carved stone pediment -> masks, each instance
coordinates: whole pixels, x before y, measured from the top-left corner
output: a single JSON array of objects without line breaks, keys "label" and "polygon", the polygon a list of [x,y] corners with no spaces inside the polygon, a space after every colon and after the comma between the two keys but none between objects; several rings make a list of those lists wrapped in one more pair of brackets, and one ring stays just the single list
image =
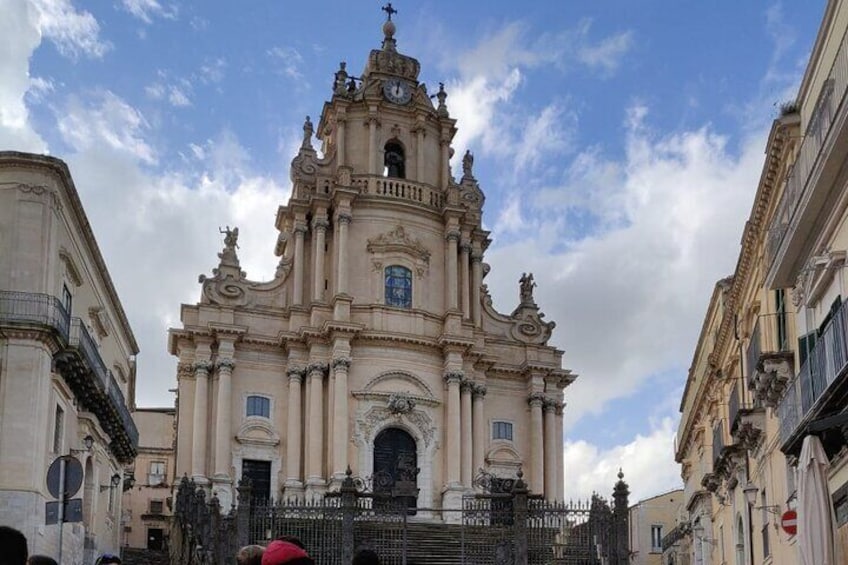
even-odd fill
[{"label": "carved stone pediment", "polygon": [[367,249],[371,254],[380,253],[399,252],[407,254],[425,263],[429,264],[431,253],[420,241],[409,236],[403,226],[398,225],[395,229],[368,240]]}]

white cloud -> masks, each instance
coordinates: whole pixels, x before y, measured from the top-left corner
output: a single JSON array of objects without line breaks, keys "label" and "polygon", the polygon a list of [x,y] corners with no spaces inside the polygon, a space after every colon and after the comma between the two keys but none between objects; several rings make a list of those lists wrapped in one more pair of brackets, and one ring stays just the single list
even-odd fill
[{"label": "white cloud", "polygon": [[77,151],[83,151],[96,147],[108,147],[111,151],[128,154],[148,164],[153,164],[157,161],[154,149],[144,138],[144,132],[149,129],[149,125],[140,112],[109,90],[96,92],[91,100],[85,101],[75,96],[71,97],[67,105],[57,117],[59,130],[64,141]]},{"label": "white cloud", "polygon": [[564,447],[565,487],[566,498],[586,500],[595,491],[609,499],[620,468],[623,472],[631,491],[629,500],[631,504],[648,497],[682,487],[679,468],[673,462],[673,445],[675,433],[675,423],[672,418],[664,418],[653,427],[648,435],[639,434],[627,443],[616,445],[608,449],[601,449],[585,441],[567,441]]},{"label": "white cloud", "polygon": [[55,44],[61,54],[74,60],[81,54],[97,58],[101,57],[111,48],[111,44],[99,38],[100,28],[99,24],[92,14],[84,10],[80,11],[76,10],[69,0],[29,0],[32,8],[32,15],[41,34]]},{"label": "white cloud", "polygon": [[191,102],[183,87],[172,85],[170,87],[168,98],[170,105],[177,107],[191,106]]},{"label": "white cloud", "polygon": [[631,32],[624,32],[606,38],[595,44],[584,44],[579,46],[576,53],[577,59],[582,63],[591,68],[599,68],[607,73],[611,73],[617,70],[622,58],[630,49],[632,45],[633,35]]},{"label": "white cloud", "polygon": [[205,84],[218,83],[222,81],[225,75],[226,62],[222,57],[205,62],[201,67],[199,73],[201,82]]},{"label": "white cloud", "polygon": [[293,47],[283,47],[275,46],[267,51],[278,71],[283,74],[292,79],[301,79],[303,75],[301,68],[304,62],[303,58],[299,51]]},{"label": "white cloud", "polygon": [[122,0],[122,4],[125,10],[141,21],[147,24],[152,23],[154,17],[159,17],[169,19],[176,19],[178,12],[177,6],[173,5],[165,7],[156,0]]}]

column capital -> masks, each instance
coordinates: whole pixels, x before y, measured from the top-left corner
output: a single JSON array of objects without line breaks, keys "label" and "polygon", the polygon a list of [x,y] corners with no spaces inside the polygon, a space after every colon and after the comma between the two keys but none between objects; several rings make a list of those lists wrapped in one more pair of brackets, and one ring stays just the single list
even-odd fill
[{"label": "column capital", "polygon": [[294,226],[293,231],[296,236],[299,235],[303,236],[304,235],[308,232],[308,229],[306,225],[300,224],[298,224]]},{"label": "column capital", "polygon": [[461,371],[449,371],[444,374],[444,378],[445,382],[449,385],[454,384],[459,384],[463,381],[464,377],[464,373]]},{"label": "column capital", "polygon": [[195,376],[201,376],[206,377],[210,372],[213,368],[212,362],[207,360],[202,361],[194,362],[193,368]]},{"label": "column capital", "polygon": [[531,393],[528,397],[528,402],[530,406],[534,408],[539,407],[540,408],[545,404],[546,398],[543,393],[537,392],[535,393]]},{"label": "column capital", "polygon": [[474,383],[473,387],[473,391],[472,391],[474,398],[481,399],[485,397],[487,393],[487,389],[486,385],[479,383]]},{"label": "column capital", "polygon": [[231,373],[235,367],[235,363],[234,359],[227,357],[217,359],[215,367],[218,372],[224,372]]},{"label": "column capital", "polygon": [[348,225],[352,222],[352,218],[351,214],[347,213],[339,213],[336,217],[336,222],[341,225],[343,224],[347,224]]},{"label": "column capital", "polygon": [[450,230],[445,233],[445,239],[448,241],[453,241],[458,242],[460,239],[461,235],[459,231],[457,230]]},{"label": "column capital", "polygon": [[194,366],[192,363],[180,362],[177,365],[177,374],[178,380],[184,378],[193,376],[194,372]]},{"label": "column capital", "polygon": [[471,381],[467,379],[463,379],[460,384],[461,392],[463,393],[472,394],[475,384]]},{"label": "column capital", "polygon": [[326,231],[330,226],[329,222],[326,218],[322,217],[314,217],[312,221],[312,227],[313,231]]},{"label": "column capital", "polygon": [[290,366],[286,372],[288,377],[291,381],[295,381],[302,382],[305,373],[305,369],[301,366]]},{"label": "column capital", "polygon": [[352,361],[349,357],[337,357],[332,360],[332,367],[334,370],[347,371],[351,365]]},{"label": "column capital", "polygon": [[306,366],[306,370],[307,374],[311,377],[321,376],[319,377],[323,378],[325,376],[329,368],[328,363],[324,362],[312,362]]},{"label": "column capital", "polygon": [[472,252],[470,258],[471,262],[474,263],[482,263],[484,257],[482,253],[476,253]]},{"label": "column capital", "polygon": [[556,402],[555,410],[555,414],[558,416],[562,416],[563,415],[566,404],[565,402]]},{"label": "column capital", "polygon": [[459,246],[460,252],[469,254],[472,252],[472,248],[471,244],[467,241],[462,241]]},{"label": "column capital", "polygon": [[553,399],[545,399],[544,401],[543,408],[546,413],[556,413],[557,406],[561,406],[561,403]]}]

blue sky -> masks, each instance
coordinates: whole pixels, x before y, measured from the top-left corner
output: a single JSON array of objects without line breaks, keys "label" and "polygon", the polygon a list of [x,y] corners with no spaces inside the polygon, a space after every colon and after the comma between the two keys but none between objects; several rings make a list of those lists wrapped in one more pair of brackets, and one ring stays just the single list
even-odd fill
[{"label": "blue sky", "polygon": [[[523,270],[536,273],[538,303],[557,325],[553,342],[566,351],[565,365],[582,376],[566,393],[566,484],[569,497],[608,491],[622,465],[637,499],[679,484],[671,450],[679,399],[712,284],[732,270],[761,167],[767,129],[781,102],[793,99],[824,9],[824,2],[699,2],[669,1],[397,2],[398,49],[422,61],[421,77],[433,93],[445,81],[451,115],[458,119],[457,156],[469,147],[475,154],[475,173],[487,195],[484,222],[495,240],[486,257],[493,270],[486,280],[499,310],[510,312],[518,300],[517,280]],[[211,272],[220,244],[218,225],[240,225],[242,263],[251,278],[265,279],[274,273],[274,211],[289,196],[288,165],[298,146],[305,114],[317,120],[339,60],[359,74],[369,50],[380,46],[383,2],[169,2],[162,0],[117,0],[93,3],[65,0],[0,0],[0,126],[0,148],[48,152],[67,160],[140,344],[138,402],[144,405],[167,405],[174,382],[174,362],[165,352],[166,328],[178,324],[180,303],[198,300],[197,274]]]}]

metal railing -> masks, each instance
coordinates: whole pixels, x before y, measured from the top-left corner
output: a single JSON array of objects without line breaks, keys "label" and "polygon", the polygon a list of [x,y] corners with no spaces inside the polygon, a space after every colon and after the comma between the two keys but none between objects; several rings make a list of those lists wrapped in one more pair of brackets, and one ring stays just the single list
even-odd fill
[{"label": "metal railing", "polygon": [[53,296],[46,294],[9,291],[0,291],[0,325],[21,326],[41,326],[56,331],[64,343],[68,343],[69,333],[70,317],[60,300]]},{"label": "metal railing", "polygon": [[788,175],[779,206],[768,235],[767,250],[769,268],[773,264],[788,228],[792,223],[804,194],[808,188],[810,176],[821,155],[821,149],[848,90],[848,36],[844,34],[827,79],[824,83],[814,110],[807,125],[805,135],[795,161]]},{"label": "metal railing", "polygon": [[848,326],[848,302],[843,302],[822,332],[814,346],[809,352],[799,372],[789,385],[778,406],[778,415],[780,422],[781,442],[785,444],[807,417],[830,385],[845,371],[848,364],[848,336],[845,331]]},{"label": "metal railing", "polygon": [[95,342],[89,333],[85,325],[80,318],[72,318],[70,325],[70,335],[68,343],[70,347],[76,349],[84,361],[96,378],[97,389],[101,392],[105,394],[109,385],[109,375]]},{"label": "metal railing", "polygon": [[751,386],[752,380],[757,373],[762,355],[766,353],[773,353],[791,351],[791,347],[789,342],[788,323],[787,315],[783,313],[761,314],[755,323],[746,352],[746,374],[748,385]]}]

